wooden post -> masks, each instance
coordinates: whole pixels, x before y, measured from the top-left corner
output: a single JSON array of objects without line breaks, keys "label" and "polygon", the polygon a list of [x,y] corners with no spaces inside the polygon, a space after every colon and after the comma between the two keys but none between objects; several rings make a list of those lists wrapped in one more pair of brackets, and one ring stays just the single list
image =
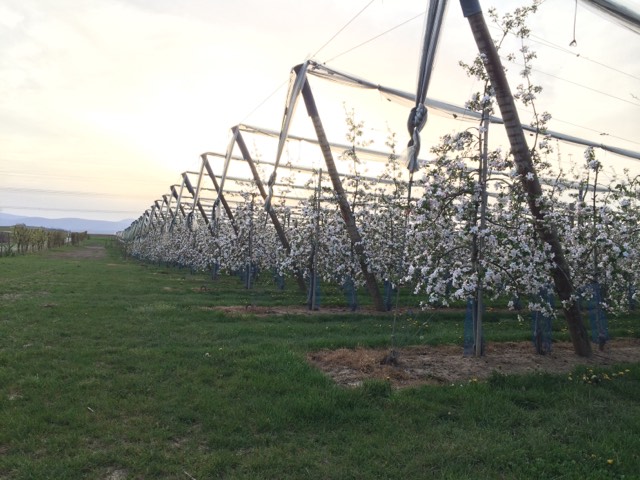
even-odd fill
[{"label": "wooden post", "polygon": [[191,183],[189,178],[186,172],[183,173],[183,177],[185,182],[185,186],[193,198],[193,202],[191,212],[195,212],[195,207],[197,206],[204,220],[207,225],[210,223],[205,210],[200,201],[200,192],[201,188],[204,169],[204,163],[202,163],[199,171],[197,184],[195,190]]},{"label": "wooden post", "polygon": [[195,207],[197,206],[207,225],[209,224],[209,220],[207,217],[206,212],[199,199],[200,183],[200,177],[198,181],[198,185],[196,189],[194,189],[186,172],[184,172],[183,175],[184,183],[187,190],[193,197],[193,201],[190,213],[195,212]]},{"label": "wooden post", "polygon": [[178,193],[175,188],[175,185],[172,185],[170,188],[172,196],[176,199],[177,203],[175,213],[173,216],[172,222],[170,228],[171,231],[177,220],[178,214],[179,211],[184,219],[186,217],[186,213],[182,204],[182,196],[185,186],[184,178],[180,187],[180,192]]},{"label": "wooden post", "polygon": [[552,273],[556,292],[561,300],[565,317],[575,353],[585,357],[591,356],[591,346],[578,304],[575,298],[575,290],[568,265],[557,232],[548,221],[544,205],[540,201],[542,197],[542,190],[519,118],[513,97],[496,48],[485,21],[478,0],[460,0],[464,16],[467,18],[480,53],[484,59],[484,65],[496,94],[496,98],[502,116],[523,188],[526,193],[528,206],[534,219],[534,227],[540,240],[550,246],[553,254],[554,267]]},{"label": "wooden post", "polygon": [[[306,78],[301,92],[302,94],[307,112],[311,119],[314,127],[334,190],[345,225],[365,279],[367,289],[374,303],[376,310],[381,311],[386,311],[383,298],[380,292],[378,284],[374,274],[369,271],[361,236],[356,224],[355,219],[348,201],[334,161],[329,142],[326,136],[312,92]],[[294,71],[299,75],[301,66],[294,67]]]},{"label": "wooden post", "polygon": [[[256,185],[263,200],[266,200],[267,194],[259,174],[241,133],[238,126],[232,127],[232,132],[237,135],[236,142],[240,150],[243,157],[250,167]],[[291,253],[291,247],[284,230],[273,208],[269,208],[267,211],[271,219],[279,239],[287,254]],[[306,292],[306,284],[301,271],[296,267],[294,274],[298,286],[302,292]]]},{"label": "wooden post", "polygon": [[225,211],[231,223],[233,229],[237,237],[238,234],[238,228],[235,221],[233,213],[229,205],[224,196],[223,192],[220,191],[220,187],[216,179],[216,177],[207,158],[208,153],[203,153],[201,156],[203,164],[207,172],[213,183],[215,190],[219,197]]},{"label": "wooden post", "polygon": [[160,231],[167,222],[167,218],[164,211],[165,203],[165,196],[162,197],[162,201],[160,204],[160,200],[155,200],[154,204],[156,207],[156,218],[157,222],[154,222],[154,230],[160,229]]}]

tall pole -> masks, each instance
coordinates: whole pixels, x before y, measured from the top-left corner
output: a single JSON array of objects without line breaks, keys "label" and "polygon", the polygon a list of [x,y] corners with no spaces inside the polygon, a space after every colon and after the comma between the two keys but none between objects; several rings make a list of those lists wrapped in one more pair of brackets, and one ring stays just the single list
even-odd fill
[{"label": "tall pole", "polygon": [[202,162],[212,182],[229,220],[234,231],[237,237],[239,230],[237,225],[235,221],[233,213],[221,190],[220,186],[217,181],[214,173],[209,162],[207,157],[208,153],[202,153],[201,156]]},{"label": "tall pole", "polygon": [[[366,284],[367,289],[374,303],[376,310],[381,311],[386,311],[383,298],[380,292],[378,284],[374,274],[369,270],[364,251],[363,241],[356,224],[354,216],[348,201],[334,161],[329,142],[319,115],[315,101],[307,79],[305,79],[302,91],[306,109],[312,121],[321,149],[327,167],[327,171],[332,183],[343,219],[352,244],[357,256]],[[300,74],[300,65],[294,67],[295,74]]]},{"label": "tall pole", "polygon": [[175,211],[172,218],[172,222],[170,226],[170,231],[172,230],[177,220],[178,213],[182,213],[182,217],[184,218],[186,217],[186,213],[182,204],[182,195],[185,187],[184,178],[181,184],[179,194],[176,190],[174,184],[170,188],[172,197],[176,199],[177,203]]},{"label": "tall pole", "polygon": [[249,205],[249,211],[250,215],[249,220],[248,245],[248,257],[245,262],[245,271],[246,275],[245,282],[245,289],[252,289],[253,257],[253,245],[254,223],[254,214],[255,194],[251,194],[251,201]]},{"label": "tall pole", "polygon": [[200,191],[202,175],[202,169],[201,169],[197,185],[195,190],[186,172],[183,172],[183,176],[184,182],[188,192],[192,195],[193,201],[190,214],[195,213],[195,207],[197,206],[204,220],[207,225],[209,224],[209,220],[207,216],[206,212],[199,199],[199,195]]},{"label": "tall pole", "polygon": [[484,59],[484,65],[494,90],[508,136],[514,158],[523,188],[526,193],[528,206],[534,219],[534,228],[540,240],[551,247],[554,265],[552,274],[556,292],[561,300],[565,317],[575,353],[585,357],[591,356],[591,346],[576,297],[569,267],[557,232],[547,219],[547,212],[542,200],[542,190],[519,118],[513,97],[496,48],[488,29],[478,0],[460,0],[464,16],[468,19],[469,24],[479,51]]},{"label": "tall pole", "polygon": [[318,277],[317,272],[319,248],[320,226],[321,205],[322,185],[322,169],[319,169],[318,176],[318,184],[315,192],[314,207],[316,215],[315,223],[311,269],[309,304],[309,310],[318,310],[317,287]]},{"label": "tall pole", "polygon": [[[243,157],[250,167],[256,185],[263,200],[267,200],[267,194],[263,183],[240,131],[237,125],[231,129],[236,137],[236,142],[241,152]],[[291,247],[284,230],[273,208],[269,208],[268,213],[271,219],[277,234],[287,254],[291,253]],[[297,267],[294,274],[299,288],[302,292],[306,292],[306,284],[302,274]]]}]

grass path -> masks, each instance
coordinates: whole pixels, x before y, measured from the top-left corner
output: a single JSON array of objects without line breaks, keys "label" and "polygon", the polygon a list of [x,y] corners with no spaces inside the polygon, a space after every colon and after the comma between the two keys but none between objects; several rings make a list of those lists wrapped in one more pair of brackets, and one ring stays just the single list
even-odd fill
[{"label": "grass path", "polygon": [[[0,260],[0,479],[256,479],[489,478],[574,479],[637,478],[640,470],[640,364],[575,369],[571,377],[547,375],[493,376],[487,381],[394,390],[383,380],[366,381],[360,388],[341,388],[305,360],[308,352],[324,348],[379,346],[388,343],[389,319],[367,315],[227,315],[215,306],[239,304],[246,295],[236,278],[222,278],[213,283],[203,276],[124,259],[112,245],[101,255],[83,255],[78,252],[98,252],[105,240],[97,239],[77,249]],[[435,339],[457,339],[459,319],[430,319]],[[300,300],[296,293],[256,290],[253,300],[273,304]],[[520,325],[505,320],[501,335],[521,336]]]}]

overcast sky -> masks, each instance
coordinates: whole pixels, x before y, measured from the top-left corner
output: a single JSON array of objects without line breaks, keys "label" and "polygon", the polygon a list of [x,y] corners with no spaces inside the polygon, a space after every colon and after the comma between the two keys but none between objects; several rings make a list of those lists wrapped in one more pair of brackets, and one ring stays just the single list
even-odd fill
[{"label": "overcast sky", "polygon": [[[414,92],[426,1],[406,0],[316,0],[303,2],[292,0],[55,0],[0,0],[0,211],[13,214],[117,220],[138,217],[178,179],[181,171],[197,169],[202,151],[225,151],[230,127],[242,122],[275,130],[279,128],[290,68],[310,57],[376,83]],[[531,48],[538,52],[533,79],[545,87],[539,106],[553,115],[552,130],[640,152],[640,36],[579,3],[576,21],[576,47],[572,47],[575,7],[573,0],[546,0],[532,22]],[[450,2],[428,96],[462,106],[478,85],[464,75],[456,62],[474,58],[475,44],[457,1]],[[340,135],[344,125],[343,102],[364,120],[372,136],[389,127],[405,142],[406,106],[390,112],[385,100],[375,95],[366,99],[349,88],[324,88],[318,79],[310,81],[332,141],[345,142]],[[638,162],[599,152],[609,169],[629,168],[640,171]],[[425,130],[436,136],[457,127],[432,114]],[[482,0],[483,10],[495,5],[502,12],[529,3],[518,0]],[[506,64],[514,84],[521,66]],[[364,8],[363,12],[333,39],[334,35]],[[640,1],[628,0],[630,7],[640,9]],[[580,155],[567,148],[564,155]],[[521,120],[530,121],[525,110]],[[265,158],[276,152],[261,152]]]}]

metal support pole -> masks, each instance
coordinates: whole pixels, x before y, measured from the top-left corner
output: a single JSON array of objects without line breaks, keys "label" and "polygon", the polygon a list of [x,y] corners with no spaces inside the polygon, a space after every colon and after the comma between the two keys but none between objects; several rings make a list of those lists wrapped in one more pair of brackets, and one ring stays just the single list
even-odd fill
[{"label": "metal support pole", "polygon": [[480,161],[480,176],[479,180],[480,184],[481,201],[480,208],[480,222],[479,231],[477,235],[477,267],[476,269],[478,277],[476,305],[476,312],[474,336],[475,341],[474,346],[474,354],[477,358],[483,355],[483,312],[484,308],[483,295],[484,269],[482,266],[482,262],[484,255],[484,231],[486,227],[486,213],[488,197],[487,192],[488,160],[488,135],[489,121],[486,117],[482,123],[483,131]]},{"label": "metal support pole", "polygon": [[317,284],[318,280],[317,275],[318,255],[320,231],[320,214],[322,187],[322,169],[320,169],[318,175],[318,182],[315,194],[314,208],[316,213],[316,222],[314,232],[314,238],[313,253],[310,283],[310,299],[309,310],[318,310],[317,288],[318,288]]}]

